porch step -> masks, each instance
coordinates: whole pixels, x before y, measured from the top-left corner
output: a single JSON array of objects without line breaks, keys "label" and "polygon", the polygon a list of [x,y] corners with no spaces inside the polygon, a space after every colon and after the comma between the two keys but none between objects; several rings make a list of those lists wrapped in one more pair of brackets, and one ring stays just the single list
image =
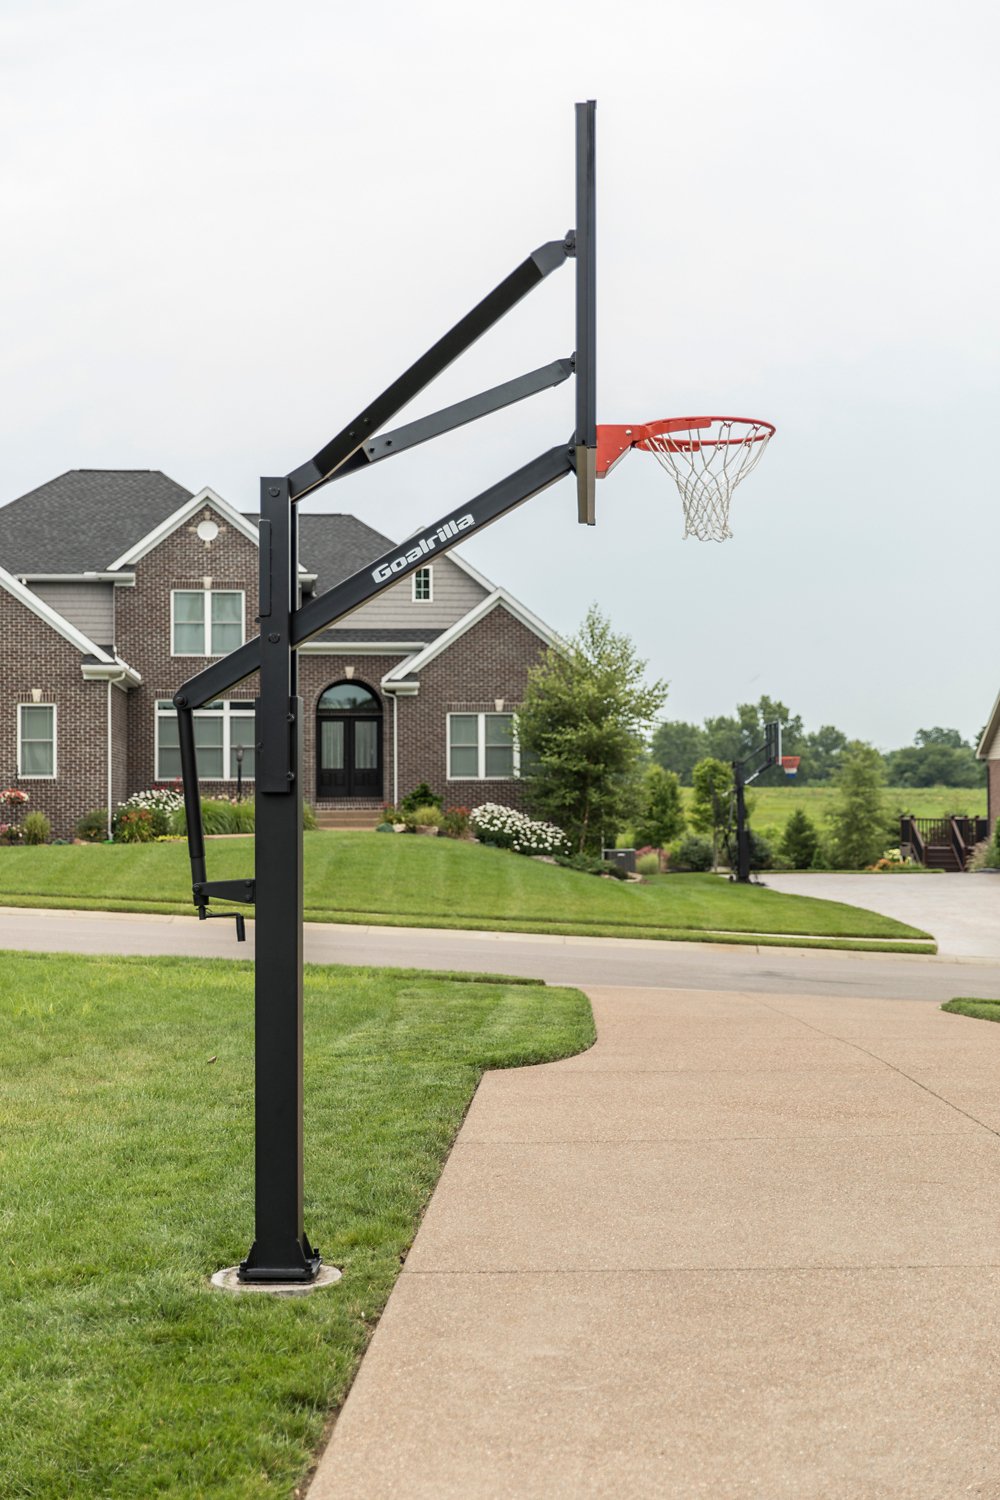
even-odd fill
[{"label": "porch step", "polygon": [[321,829],[361,829],[365,830],[374,829],[382,819],[382,805],[378,803],[363,807],[332,807],[328,805],[315,807],[317,826]]}]

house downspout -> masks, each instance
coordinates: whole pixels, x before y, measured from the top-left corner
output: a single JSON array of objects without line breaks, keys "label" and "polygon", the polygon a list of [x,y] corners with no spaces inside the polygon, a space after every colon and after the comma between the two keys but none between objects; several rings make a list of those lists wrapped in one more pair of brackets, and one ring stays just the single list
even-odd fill
[{"label": "house downspout", "polygon": [[113,809],[112,804],[113,782],[113,731],[112,694],[115,683],[121,683],[127,675],[123,672],[115,679],[107,678],[107,742],[106,746],[107,766],[107,818],[106,835],[108,840],[112,840],[113,832]]},{"label": "house downspout", "polygon": [[392,696],[393,706],[393,806],[398,808],[399,800],[398,757],[398,698],[395,692]]}]

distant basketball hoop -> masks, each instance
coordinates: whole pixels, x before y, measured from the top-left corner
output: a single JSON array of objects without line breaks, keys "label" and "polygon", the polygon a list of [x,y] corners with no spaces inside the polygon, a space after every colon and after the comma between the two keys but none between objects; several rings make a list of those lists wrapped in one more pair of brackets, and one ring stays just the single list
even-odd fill
[{"label": "distant basketball hoop", "polygon": [[797,776],[801,758],[797,756],[783,756],[781,759],[781,765],[787,778],[793,778]]}]

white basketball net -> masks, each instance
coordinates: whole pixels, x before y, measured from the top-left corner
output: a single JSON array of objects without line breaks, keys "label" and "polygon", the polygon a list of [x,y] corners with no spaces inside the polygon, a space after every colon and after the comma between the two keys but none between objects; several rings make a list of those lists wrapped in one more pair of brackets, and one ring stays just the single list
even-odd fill
[{"label": "white basketball net", "polygon": [[685,524],[684,537],[693,536],[702,541],[723,541],[732,537],[729,521],[730,499],[736,487],[757,465],[773,432],[769,424],[733,418],[714,418],[708,426],[651,435],[635,446],[654,453],[659,463],[673,477],[683,501]]}]

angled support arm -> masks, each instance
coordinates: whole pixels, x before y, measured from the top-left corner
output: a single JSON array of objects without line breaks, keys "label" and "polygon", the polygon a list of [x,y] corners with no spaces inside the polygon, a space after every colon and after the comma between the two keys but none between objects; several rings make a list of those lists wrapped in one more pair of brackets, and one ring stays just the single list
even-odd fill
[{"label": "angled support arm", "polygon": [[310,460],[289,474],[290,497],[293,502],[332,479],[338,469],[378,430],[553,271],[575,252],[575,236],[571,233],[562,241],[550,241],[538,248]]},{"label": "angled support arm", "polygon": [[561,383],[574,373],[574,359],[570,357],[558,360],[384,434],[377,435],[366,442],[330,476],[331,481],[369,467],[373,464],[402,452]]},{"label": "angled support arm", "polygon": [[[290,623],[291,645],[296,647],[351,612],[425,563],[427,558],[445,552],[573,471],[574,455],[572,447],[559,444],[445,516],[427,530],[407,540],[292,614]],[[194,729],[193,712],[261,668],[261,642],[258,636],[186,682],[172,699],[178,712],[179,741],[194,903],[202,920],[211,915],[207,910],[211,897],[253,904],[255,894],[253,881],[207,882]],[[243,940],[243,918],[237,914],[237,936]]]}]

